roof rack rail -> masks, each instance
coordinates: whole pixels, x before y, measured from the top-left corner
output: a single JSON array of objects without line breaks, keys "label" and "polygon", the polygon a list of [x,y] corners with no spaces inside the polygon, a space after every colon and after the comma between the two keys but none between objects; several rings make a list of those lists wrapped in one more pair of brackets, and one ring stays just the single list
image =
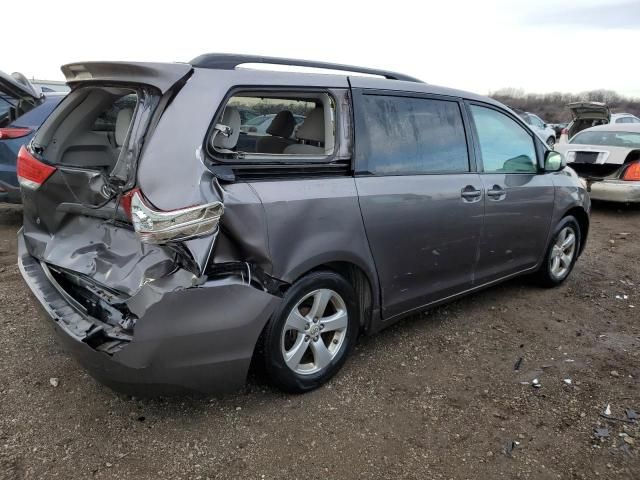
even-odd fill
[{"label": "roof rack rail", "polygon": [[403,74],[389,71],[359,67],[347,65],[305,60],[300,60],[284,58],[247,55],[211,53],[200,55],[189,62],[193,67],[227,70],[233,70],[239,65],[251,63],[258,64],[286,65],[291,66],[317,68],[321,69],[336,70],[380,76],[384,77],[388,79],[415,82],[423,83],[422,81],[413,77]]}]

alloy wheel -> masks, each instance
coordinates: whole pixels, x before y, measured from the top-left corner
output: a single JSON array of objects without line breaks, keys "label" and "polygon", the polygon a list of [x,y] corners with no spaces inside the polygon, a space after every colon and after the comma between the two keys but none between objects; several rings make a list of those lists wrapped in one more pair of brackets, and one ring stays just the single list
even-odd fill
[{"label": "alloy wheel", "polygon": [[553,277],[557,279],[561,279],[569,273],[576,251],[576,242],[577,238],[574,229],[569,226],[565,226],[558,234],[549,257],[550,267],[550,272]]},{"label": "alloy wheel", "polygon": [[304,296],[290,311],[285,322],[281,336],[281,352],[287,366],[297,374],[308,375],[319,372],[328,366],[338,354],[344,343],[348,327],[348,314],[346,305],[342,297],[332,289],[317,289]]}]

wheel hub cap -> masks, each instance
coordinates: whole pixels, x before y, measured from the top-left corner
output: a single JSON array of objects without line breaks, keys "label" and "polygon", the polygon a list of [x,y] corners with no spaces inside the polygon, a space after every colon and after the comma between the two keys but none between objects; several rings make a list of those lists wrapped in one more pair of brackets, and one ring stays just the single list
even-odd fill
[{"label": "wheel hub cap", "polygon": [[572,227],[566,227],[560,231],[552,248],[549,260],[550,264],[550,272],[556,279],[560,279],[567,275],[571,267],[576,251],[576,233]]},{"label": "wheel hub cap", "polygon": [[281,352],[285,362],[290,369],[299,374],[307,375],[319,372],[328,366],[339,353],[344,343],[348,327],[348,314],[345,302],[338,293],[330,289],[318,289],[307,294],[295,305],[289,313],[284,326],[281,337]]}]

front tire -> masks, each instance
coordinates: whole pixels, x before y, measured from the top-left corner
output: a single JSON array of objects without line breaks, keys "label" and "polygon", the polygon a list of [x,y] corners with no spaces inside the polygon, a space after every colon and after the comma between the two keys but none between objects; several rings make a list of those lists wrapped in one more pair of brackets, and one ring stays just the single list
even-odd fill
[{"label": "front tire", "polygon": [[354,288],[339,274],[329,271],[317,271],[302,277],[287,291],[280,306],[271,319],[264,333],[264,360],[266,372],[273,384],[284,391],[298,393],[306,392],[317,388],[326,382],[341,368],[354,345],[357,338],[359,327],[359,311]]},{"label": "front tire", "polygon": [[540,284],[545,287],[554,287],[563,283],[571,272],[577,259],[581,243],[581,233],[579,225],[574,216],[567,216],[560,221],[554,230],[553,235],[542,265],[537,273],[537,278]]}]

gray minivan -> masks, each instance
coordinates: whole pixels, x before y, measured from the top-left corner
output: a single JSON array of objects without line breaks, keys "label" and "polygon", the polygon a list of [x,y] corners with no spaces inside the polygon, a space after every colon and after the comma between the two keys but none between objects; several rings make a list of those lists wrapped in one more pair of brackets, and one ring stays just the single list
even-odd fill
[{"label": "gray minivan", "polygon": [[[374,333],[407,315],[522,274],[534,274],[541,284],[552,287],[566,280],[585,244],[589,227],[590,199],[575,173],[509,109],[486,97],[430,85],[401,74],[341,65],[261,57],[209,54],[184,64],[79,62],[61,67],[72,90],[19,155],[18,172],[24,202],[24,226],[19,235],[19,264],[22,274],[66,346],[97,379],[117,389],[148,394],[183,390],[228,391],[243,385],[252,360],[263,366],[272,383],[287,391],[304,392],[323,384],[342,366],[360,333]],[[253,140],[240,128],[242,108],[274,116],[267,135]],[[318,73],[297,73],[245,68],[258,63],[318,68]]]}]

